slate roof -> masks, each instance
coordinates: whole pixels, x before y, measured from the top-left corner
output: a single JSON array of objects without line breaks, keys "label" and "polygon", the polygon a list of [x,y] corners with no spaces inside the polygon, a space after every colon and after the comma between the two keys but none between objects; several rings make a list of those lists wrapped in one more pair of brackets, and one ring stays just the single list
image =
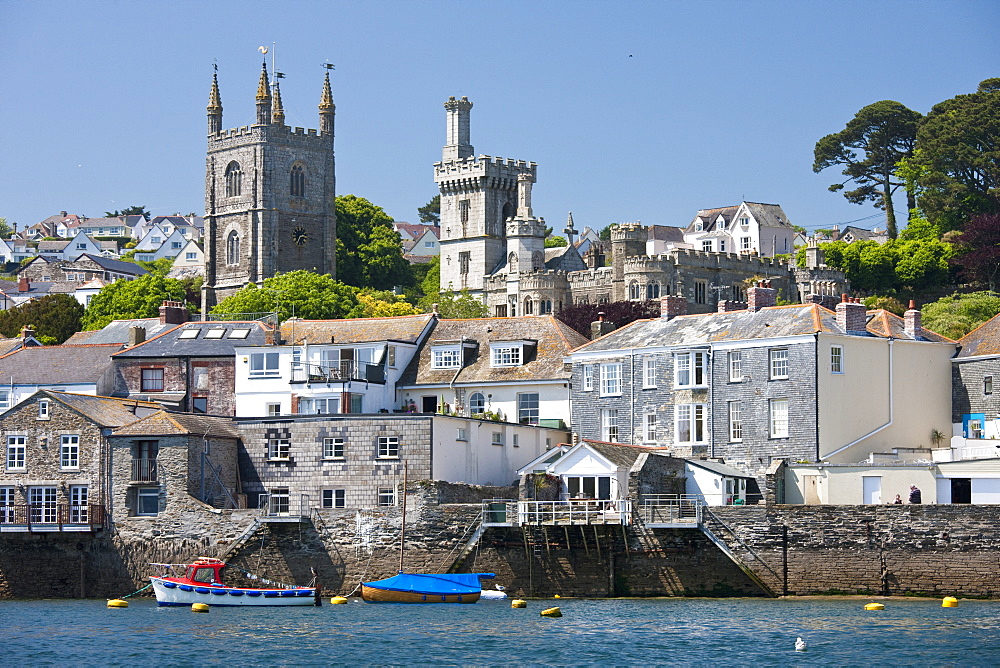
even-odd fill
[{"label": "slate roof", "polygon": [[64,240],[58,240],[38,241],[38,250],[39,254],[61,252],[72,242],[69,238]]},{"label": "slate roof", "polygon": [[787,217],[779,205],[753,202],[744,202],[760,226],[765,227],[792,227]]},{"label": "slate roof", "polygon": [[97,383],[111,364],[111,355],[122,348],[117,344],[105,345],[45,346],[25,347],[0,357],[0,378],[8,380],[13,377],[13,384],[57,385],[71,383]]},{"label": "slate roof", "polygon": [[144,327],[146,331],[146,340],[151,339],[165,330],[177,326],[173,324],[162,324],[158,318],[119,320],[113,321],[101,329],[92,331],[78,332],[65,341],[63,345],[100,344],[114,343],[123,344],[127,343],[130,328],[136,326]]},{"label": "slate roof", "polygon": [[727,477],[746,478],[752,478],[753,476],[729,466],[712,460],[690,459],[684,460],[690,464]]},{"label": "slate roof", "polygon": [[656,225],[649,226],[648,237],[649,240],[656,240],[681,243],[684,241],[684,228],[674,226]]},{"label": "slate roof", "polygon": [[148,273],[145,269],[134,263],[122,261],[117,259],[109,258],[98,255],[88,254],[84,254],[76,259],[78,261],[84,258],[88,258],[106,270],[123,274],[131,274],[137,276],[141,276]]},{"label": "slate roof", "polygon": [[230,418],[213,416],[178,413],[172,413],[161,410],[156,413],[130,423],[112,433],[112,436],[146,436],[195,435],[240,439],[238,431]]},{"label": "slate roof", "polygon": [[[669,320],[658,318],[637,321],[582,346],[577,351],[587,353],[645,347],[660,347],[682,345],[703,345],[720,342],[807,335],[819,332],[847,334],[836,322],[836,313],[816,304],[771,307],[755,312],[747,310],[729,312],[679,316]],[[874,337],[905,339],[913,340],[903,330],[903,319],[883,310],[869,312],[868,333]],[[927,329],[921,340],[937,342],[951,341]]]},{"label": "slate roof", "polygon": [[[257,321],[198,321],[174,326],[140,344],[122,351],[114,356],[118,358],[207,357],[234,357],[236,346],[248,346],[263,345],[268,327]],[[222,338],[206,338],[206,333],[210,330],[223,330]],[[232,338],[232,330],[246,330],[250,330],[245,338]],[[195,329],[200,331],[192,338],[181,338],[182,332]]]},{"label": "slate roof", "polygon": [[575,246],[568,245],[564,247],[554,247],[544,249],[544,260],[545,268],[549,270],[570,271],[583,270],[587,268],[585,263],[577,250]]},{"label": "slate roof", "polygon": [[140,407],[149,410],[154,410],[160,407],[155,403],[78,394],[44,390],[40,392],[82,414],[98,424],[107,427],[119,427],[133,422],[140,418],[135,415],[135,410]]},{"label": "slate roof", "polygon": [[[586,342],[585,338],[552,316],[527,316],[516,318],[496,318],[440,320],[402,375],[399,385],[447,384],[456,377],[456,369],[431,369],[431,348],[438,343],[456,343],[464,338],[468,342],[478,342],[477,349],[468,353],[465,366],[458,375],[455,382],[464,384],[493,382],[510,383],[531,380],[569,379],[570,373],[563,368],[563,357],[572,349]],[[492,368],[490,357],[490,342],[536,341],[535,346],[525,349],[526,360],[521,366]]]},{"label": "slate roof", "polygon": [[2,338],[0,341],[0,357],[18,349],[24,344],[21,338]]},{"label": "slate roof", "polygon": [[997,315],[984,323],[974,330],[963,337],[958,341],[961,349],[956,358],[964,358],[991,355],[1000,355],[1000,315]]},{"label": "slate roof", "polygon": [[717,220],[721,214],[727,226],[735,214],[738,206],[729,206],[698,210],[695,216],[685,230],[689,233],[696,233],[695,225],[699,221],[703,223],[703,228],[701,231],[706,232],[715,229]]},{"label": "slate roof", "polygon": [[791,227],[787,217],[779,205],[745,201],[738,205],[699,210],[695,217],[685,230],[689,233],[696,233],[695,224],[700,220],[704,221],[703,232],[715,231],[717,218],[722,215],[727,226],[731,223],[741,207],[745,206],[761,227]]},{"label": "slate roof", "polygon": [[305,343],[314,344],[344,344],[389,341],[408,343],[416,343],[430,321],[434,318],[433,314],[419,314],[415,315],[385,318],[367,318],[328,320],[313,320],[291,319],[283,322],[280,329],[282,341],[294,345]]},{"label": "slate roof", "polygon": [[613,443],[586,439],[582,439],[583,442],[617,466],[624,467],[631,467],[642,453],[652,453],[665,451],[669,448],[643,446]]}]

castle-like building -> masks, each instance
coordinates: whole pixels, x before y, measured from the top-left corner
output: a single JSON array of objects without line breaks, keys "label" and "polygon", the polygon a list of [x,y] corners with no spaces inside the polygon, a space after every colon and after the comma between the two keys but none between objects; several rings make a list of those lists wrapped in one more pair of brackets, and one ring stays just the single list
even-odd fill
[{"label": "castle-like building", "polygon": [[334,106],[328,71],[324,80],[319,107],[319,130],[286,126],[277,74],[272,86],[265,63],[262,67],[256,98],[256,122],[252,125],[223,131],[222,106],[217,74],[213,75],[208,107],[208,136],[205,194],[205,275],[202,304],[206,311],[248,283],[260,284],[277,273],[302,269],[335,275],[336,223],[335,207]]},{"label": "castle-like building", "polygon": [[434,177],[441,194],[440,290],[464,290],[485,302],[492,316],[509,317],[550,313],[570,304],[655,299],[668,295],[684,296],[690,313],[708,312],[736,306],[746,299],[746,286],[753,280],[767,279],[785,301],[834,303],[850,288],[843,271],[825,266],[821,251],[811,242],[804,269],[767,255],[791,251],[792,227],[778,205],[745,202],[733,207],[699,211],[685,233],[701,248],[673,248],[656,255],[648,253],[649,228],[636,224],[615,225],[611,229],[610,263],[606,262],[608,246],[595,243],[582,257],[573,244],[576,232],[571,213],[563,232],[569,241],[567,247],[545,249],[546,222],[532,213],[531,192],[537,177],[536,163],[475,154],[470,138],[471,100],[451,97],[445,104],[448,131],[441,161],[434,164]]}]

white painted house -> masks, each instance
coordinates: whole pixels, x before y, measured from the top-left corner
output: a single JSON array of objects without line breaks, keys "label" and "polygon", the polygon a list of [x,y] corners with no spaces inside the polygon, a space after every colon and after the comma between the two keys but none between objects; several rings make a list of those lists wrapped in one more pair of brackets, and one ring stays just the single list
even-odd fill
[{"label": "white painted house", "polygon": [[794,252],[795,230],[779,205],[750,202],[742,202],[738,205],[711,209],[699,210],[684,232],[684,241],[699,251],[758,255],[764,257]]}]

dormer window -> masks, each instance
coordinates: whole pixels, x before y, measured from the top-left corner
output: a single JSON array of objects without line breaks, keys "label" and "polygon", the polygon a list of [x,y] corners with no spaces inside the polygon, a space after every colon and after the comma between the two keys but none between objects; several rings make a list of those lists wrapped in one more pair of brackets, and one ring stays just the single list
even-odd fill
[{"label": "dormer window", "polygon": [[703,231],[703,224],[701,221],[697,221],[694,226],[694,231],[699,232]]},{"label": "dormer window", "polygon": [[431,369],[456,369],[461,367],[461,345],[452,345],[450,346],[436,346],[432,348],[432,358]]},{"label": "dormer window", "polygon": [[505,367],[520,366],[523,362],[523,344],[519,343],[500,343],[496,344],[491,344],[491,367]]}]

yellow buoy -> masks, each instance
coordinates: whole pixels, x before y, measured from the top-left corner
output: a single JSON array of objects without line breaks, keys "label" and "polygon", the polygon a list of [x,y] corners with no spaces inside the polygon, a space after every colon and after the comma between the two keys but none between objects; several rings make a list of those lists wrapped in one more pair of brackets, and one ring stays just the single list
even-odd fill
[{"label": "yellow buoy", "polygon": [[330,599],[330,604],[336,605],[337,604],[348,604],[348,598],[341,596],[335,596]]},{"label": "yellow buoy", "polygon": [[946,596],[942,601],[942,607],[958,607],[958,602],[957,598],[950,596]]},{"label": "yellow buoy", "polygon": [[511,608],[527,608],[527,601],[520,599],[516,599],[511,602]]},{"label": "yellow buoy", "polygon": [[558,594],[557,594],[552,597],[556,599],[558,599],[562,597]]},{"label": "yellow buoy", "polygon": [[209,612],[209,605],[204,603],[195,603],[191,605],[192,612],[205,613]]},{"label": "yellow buoy", "polygon": [[114,599],[112,600],[108,600],[107,605],[108,608],[128,608],[128,602],[122,599]]},{"label": "yellow buoy", "polygon": [[558,607],[553,607],[541,611],[540,615],[548,617],[562,617],[561,609]]},{"label": "yellow buoy", "polygon": [[864,609],[869,611],[874,610],[883,610],[885,606],[881,603],[877,602],[870,602],[864,606]]}]

